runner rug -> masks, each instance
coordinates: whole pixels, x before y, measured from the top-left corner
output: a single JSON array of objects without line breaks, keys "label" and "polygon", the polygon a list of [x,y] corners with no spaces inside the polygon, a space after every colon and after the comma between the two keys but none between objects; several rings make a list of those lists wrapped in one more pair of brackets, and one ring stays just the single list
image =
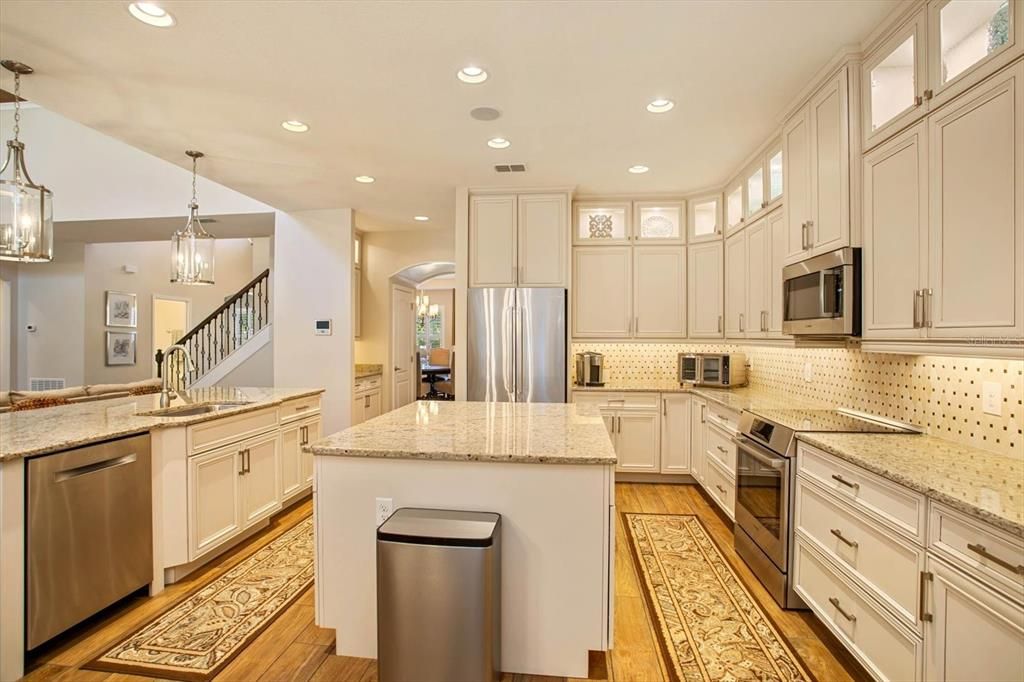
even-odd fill
[{"label": "runner rug", "polygon": [[716,546],[697,516],[624,513],[628,540],[670,677],[678,682],[772,680],[809,682],[813,679],[794,651],[746,588]]},{"label": "runner rug", "polygon": [[212,678],[280,615],[314,582],[314,551],[312,518],[307,518],[219,577],[212,580],[84,666],[90,669],[193,682],[204,682]]}]

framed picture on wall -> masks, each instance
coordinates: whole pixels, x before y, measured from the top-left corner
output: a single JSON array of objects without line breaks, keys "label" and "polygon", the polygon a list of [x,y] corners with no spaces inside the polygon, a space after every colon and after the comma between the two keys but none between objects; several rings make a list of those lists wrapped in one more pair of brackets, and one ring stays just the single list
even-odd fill
[{"label": "framed picture on wall", "polygon": [[107,290],[105,311],[106,319],[106,326],[137,328],[137,299],[135,294]]},{"label": "framed picture on wall", "polygon": [[126,332],[106,331],[106,366],[134,366],[136,362],[136,332]]}]

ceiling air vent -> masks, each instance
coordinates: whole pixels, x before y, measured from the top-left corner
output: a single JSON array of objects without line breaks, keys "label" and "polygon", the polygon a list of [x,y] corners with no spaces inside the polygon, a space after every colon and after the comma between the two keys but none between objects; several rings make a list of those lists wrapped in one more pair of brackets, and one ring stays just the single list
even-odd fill
[{"label": "ceiling air vent", "polygon": [[496,171],[500,173],[515,172],[525,172],[527,167],[523,164],[499,164],[494,167]]}]

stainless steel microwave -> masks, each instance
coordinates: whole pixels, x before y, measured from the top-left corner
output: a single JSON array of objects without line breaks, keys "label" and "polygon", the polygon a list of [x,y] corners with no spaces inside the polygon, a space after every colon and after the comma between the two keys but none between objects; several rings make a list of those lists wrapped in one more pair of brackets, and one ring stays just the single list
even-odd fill
[{"label": "stainless steel microwave", "polygon": [[734,353],[728,354],[712,353],[688,354],[682,353],[678,355],[678,378],[680,384],[690,384],[706,386],[728,387],[746,385],[746,356],[742,353]]},{"label": "stainless steel microwave", "polygon": [[859,248],[846,247],[798,262],[783,269],[783,332],[792,335],[819,336],[859,336],[861,329],[861,252]]}]

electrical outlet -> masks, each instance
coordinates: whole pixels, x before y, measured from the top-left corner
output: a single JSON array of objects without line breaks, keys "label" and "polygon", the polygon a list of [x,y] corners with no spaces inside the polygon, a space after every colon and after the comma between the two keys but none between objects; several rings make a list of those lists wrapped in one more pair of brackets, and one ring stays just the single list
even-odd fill
[{"label": "electrical outlet", "polygon": [[393,498],[382,498],[378,497],[375,501],[375,506],[376,526],[379,528],[393,513]]},{"label": "electrical outlet", "polygon": [[810,362],[805,362],[803,368],[803,378],[805,382],[812,382],[814,377],[813,364]]},{"label": "electrical outlet", "polygon": [[997,382],[991,382],[987,381],[982,383],[982,409],[984,413],[996,416],[1001,416],[1002,412],[1002,385]]}]

